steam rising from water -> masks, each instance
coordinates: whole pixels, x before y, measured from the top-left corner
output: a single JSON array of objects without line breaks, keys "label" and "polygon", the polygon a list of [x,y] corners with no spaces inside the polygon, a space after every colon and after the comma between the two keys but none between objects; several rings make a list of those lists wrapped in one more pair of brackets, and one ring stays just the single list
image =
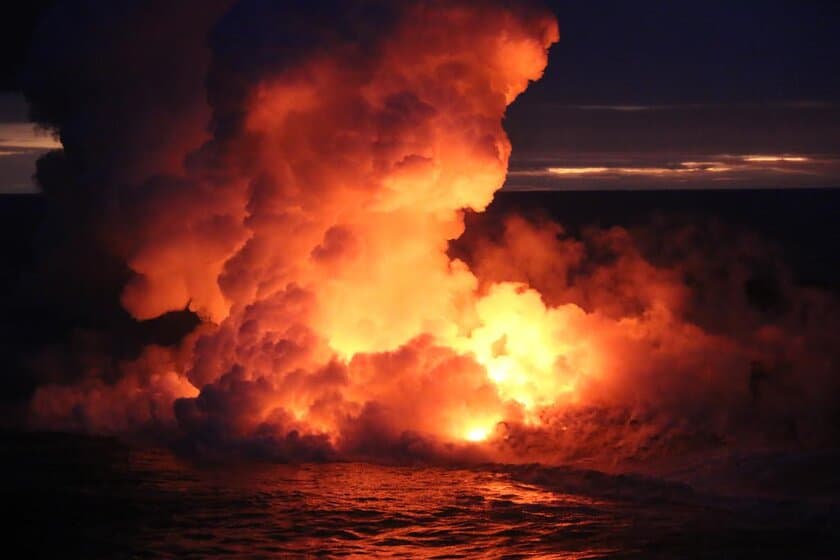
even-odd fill
[{"label": "steam rising from water", "polygon": [[[134,3],[126,13],[102,5],[102,20],[84,22],[92,31],[78,51],[59,53],[48,39],[33,55],[40,69],[29,85],[34,117],[59,130],[65,153],[43,164],[38,176],[49,194],[62,182],[105,213],[95,237],[132,270],[120,301],[138,321],[187,307],[200,316],[202,324],[175,347],[148,346],[136,359],[118,364],[116,376],[86,370],[71,383],[42,385],[30,404],[34,426],[123,434],[150,433],[204,454],[259,453],[277,459],[393,456],[563,460],[593,455],[609,461],[719,442],[822,442],[832,437],[836,353],[812,316],[830,302],[778,281],[786,307],[775,314],[757,308],[739,291],[753,272],[740,259],[757,253],[755,242],[709,247],[691,227],[664,241],[612,228],[572,240],[558,224],[510,216],[500,228],[479,222],[464,235],[464,212],[482,213],[504,181],[511,147],[501,123],[506,108],[546,68],[548,47],[559,38],[554,17],[537,7],[499,2],[408,2],[276,3],[240,0],[186,9],[162,20],[164,2]],[[64,71],[93,53],[102,66],[89,75]],[[124,37],[137,32],[149,50],[138,52]],[[660,251],[643,251],[654,242],[664,243]],[[713,264],[728,271],[715,278]],[[210,50],[202,45],[210,28]]]}]

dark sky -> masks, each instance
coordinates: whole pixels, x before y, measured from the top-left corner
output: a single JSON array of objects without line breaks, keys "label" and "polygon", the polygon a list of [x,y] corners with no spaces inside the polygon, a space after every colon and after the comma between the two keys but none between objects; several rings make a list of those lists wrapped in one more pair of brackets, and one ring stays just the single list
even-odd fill
[{"label": "dark sky", "polygon": [[558,16],[562,40],[553,48],[545,78],[531,87],[511,109],[506,123],[515,147],[509,188],[664,188],[840,186],[840,71],[840,3],[827,0],[697,1],[636,0],[556,0],[551,3]]},{"label": "dark sky", "polygon": [[552,53],[551,70],[535,89],[534,99],[575,104],[661,104],[730,103],[805,100],[831,102],[840,99],[840,74],[836,71],[840,48],[838,3],[828,0],[693,0],[676,2],[672,0],[556,0],[552,2],[560,22],[562,41]]},{"label": "dark sky", "polygon": [[[840,70],[840,3],[828,0],[697,1],[643,0],[555,0],[550,3],[560,21],[561,41],[552,50],[547,75],[518,100],[505,122],[515,146],[510,188],[583,188],[753,186],[840,186]],[[7,156],[0,156],[0,183],[8,184],[8,163],[14,158],[18,176],[28,160],[19,153],[9,155],[9,133],[3,131],[4,123],[23,120],[23,105],[14,93],[37,16],[51,1],[27,1],[18,4],[15,17],[2,18],[0,60],[0,148],[6,147]]]}]

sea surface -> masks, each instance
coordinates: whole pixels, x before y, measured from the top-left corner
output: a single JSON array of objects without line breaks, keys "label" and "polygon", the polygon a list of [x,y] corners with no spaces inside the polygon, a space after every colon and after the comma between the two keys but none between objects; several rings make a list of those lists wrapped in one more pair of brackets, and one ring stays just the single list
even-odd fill
[{"label": "sea surface", "polygon": [[[3,477],[0,497],[11,520],[5,522],[9,546],[20,546],[20,558],[309,558],[577,558],[837,558],[840,512],[837,502],[822,490],[795,496],[767,497],[712,493],[683,483],[646,476],[608,474],[592,470],[532,465],[429,466],[415,465],[387,466],[362,463],[300,464],[194,464],[161,449],[127,447],[112,440],[52,434],[6,435],[2,442]],[[761,478],[768,460],[762,458],[743,468],[749,479]],[[812,471],[816,462],[798,465],[800,471]],[[828,474],[828,484],[836,484],[836,475]],[[785,460],[775,459],[774,473]]]}]

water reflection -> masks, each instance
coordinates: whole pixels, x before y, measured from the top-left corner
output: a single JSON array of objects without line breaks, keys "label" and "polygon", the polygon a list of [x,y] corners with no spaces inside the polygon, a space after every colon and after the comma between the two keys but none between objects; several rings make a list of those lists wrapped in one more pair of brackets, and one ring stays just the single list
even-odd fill
[{"label": "water reflection", "polygon": [[1,465],[5,465],[0,497],[14,517],[8,533],[33,557],[65,558],[296,558],[300,557],[401,558],[555,558],[578,559],[611,558],[834,558],[833,553],[840,514],[831,501],[816,503],[717,500],[671,483],[580,470],[534,466],[457,469],[422,467],[389,467],[360,464],[215,466],[211,468],[182,463],[167,452],[133,450],[95,440],[47,436],[8,444]]},{"label": "water reflection", "polygon": [[435,558],[514,557],[539,553],[548,558],[593,558],[617,551],[603,546],[600,530],[622,524],[615,512],[610,513],[608,503],[579,496],[561,495],[514,481],[505,474],[472,470],[419,467],[387,467],[353,463],[293,466],[280,465],[202,470],[191,469],[167,455],[146,453],[135,456],[131,465],[146,487],[147,496],[183,505],[171,517],[166,532],[154,527],[141,536],[153,555],[175,555],[188,550],[198,554],[296,555],[317,554],[332,556]]}]

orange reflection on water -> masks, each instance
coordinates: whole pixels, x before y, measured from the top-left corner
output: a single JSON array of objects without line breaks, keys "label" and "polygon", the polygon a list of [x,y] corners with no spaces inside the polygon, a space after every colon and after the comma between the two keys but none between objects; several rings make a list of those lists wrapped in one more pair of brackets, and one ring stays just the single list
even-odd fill
[{"label": "orange reflection on water", "polygon": [[495,558],[512,554],[526,554],[530,557],[581,558],[617,551],[604,543],[600,532],[585,532],[592,523],[622,525],[611,502],[580,496],[560,494],[510,479],[509,474],[484,470],[431,467],[393,467],[356,463],[305,465],[257,465],[199,468],[182,463],[166,453],[134,453],[131,463],[132,477],[144,483],[140,495],[156,504],[181,503],[167,530],[149,524],[139,534],[149,554],[165,556],[178,549],[201,555],[226,550],[229,554],[283,556],[320,554],[330,556],[423,558],[432,556]]}]

